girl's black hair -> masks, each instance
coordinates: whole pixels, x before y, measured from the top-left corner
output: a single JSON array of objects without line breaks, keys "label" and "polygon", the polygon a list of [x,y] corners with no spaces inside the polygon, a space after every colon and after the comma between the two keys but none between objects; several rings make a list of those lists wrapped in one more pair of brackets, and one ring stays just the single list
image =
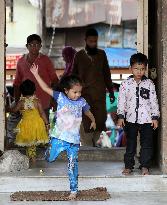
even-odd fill
[{"label": "girl's black hair", "polygon": [[62,78],[59,83],[57,88],[55,89],[62,92],[65,92],[65,89],[69,90],[70,89],[75,85],[78,84],[82,85],[82,83],[81,79],[77,76],[73,75],[68,75],[70,76],[66,76],[62,77]]},{"label": "girl's black hair", "polygon": [[36,90],[35,83],[28,79],[24,81],[23,81],[21,85],[20,86],[20,91],[23,96],[29,96],[33,95]]}]

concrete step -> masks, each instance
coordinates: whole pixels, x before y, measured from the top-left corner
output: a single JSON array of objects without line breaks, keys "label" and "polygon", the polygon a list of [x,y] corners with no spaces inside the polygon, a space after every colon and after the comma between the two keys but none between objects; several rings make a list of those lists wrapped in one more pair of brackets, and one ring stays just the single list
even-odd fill
[{"label": "concrete step", "polygon": [[[124,177],[109,177],[87,176],[79,176],[79,189],[86,189],[98,187],[106,187],[109,192],[145,192],[150,192],[150,191],[154,192],[165,191],[167,192],[167,176],[157,175],[153,175],[151,176],[146,176]],[[68,191],[69,189],[69,184],[68,177],[66,176],[62,177],[64,176],[55,177],[57,176],[43,177],[44,176],[26,177],[21,176],[19,177],[0,177],[0,192],[4,192],[27,191],[45,191],[52,190],[61,191],[63,190]]]},{"label": "concrete step", "polygon": [[[105,162],[80,161],[79,164],[79,189],[85,189],[99,187],[107,187],[109,192],[152,192],[167,191],[167,176],[162,174],[157,168],[152,169],[151,172],[152,175],[148,176],[141,176],[139,170],[135,167],[134,173],[130,176],[123,176],[121,173],[124,166],[122,162],[117,162],[103,161]],[[67,174],[67,162],[56,162],[49,164],[44,161],[38,161],[36,165],[31,166],[29,170],[22,172],[1,174],[0,179],[0,192],[30,191],[34,191],[36,190],[40,191],[55,190],[60,191],[65,190],[69,190],[69,182]],[[41,168],[43,171],[42,175],[40,172]]]},{"label": "concrete step", "polygon": [[[110,149],[109,148],[105,148],[89,147],[80,147],[79,156],[79,161],[123,161],[125,151],[125,147],[114,147]],[[44,159],[44,155],[45,149],[39,148],[38,151],[38,158],[39,160],[43,160]],[[66,154],[67,153],[62,153],[58,159],[58,160],[62,160],[65,161],[67,159]]]}]

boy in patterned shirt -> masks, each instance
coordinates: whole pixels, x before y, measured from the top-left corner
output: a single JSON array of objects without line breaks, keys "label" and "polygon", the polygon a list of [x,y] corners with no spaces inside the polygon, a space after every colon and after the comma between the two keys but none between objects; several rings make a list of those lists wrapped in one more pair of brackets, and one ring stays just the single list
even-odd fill
[{"label": "boy in patterned shirt", "polygon": [[140,142],[141,146],[140,155],[140,167],[143,175],[148,175],[152,157],[153,153],[153,130],[158,127],[158,119],[160,115],[158,102],[156,93],[155,86],[152,81],[145,76],[148,61],[147,56],[141,53],[138,53],[131,56],[130,61],[130,68],[133,75],[131,76],[121,84],[119,92],[118,105],[117,113],[118,115],[118,126],[123,127],[126,125],[127,141],[126,154],[125,152],[124,158],[125,168],[122,173],[126,176],[132,172],[135,162],[134,157],[136,153],[138,130],[140,133]]}]

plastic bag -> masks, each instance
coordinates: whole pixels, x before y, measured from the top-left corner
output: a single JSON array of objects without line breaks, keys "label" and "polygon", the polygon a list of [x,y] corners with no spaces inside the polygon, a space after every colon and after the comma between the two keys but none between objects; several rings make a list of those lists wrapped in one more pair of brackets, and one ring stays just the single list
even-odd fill
[{"label": "plastic bag", "polygon": [[101,147],[111,148],[112,146],[111,142],[109,138],[109,137],[106,132],[102,131],[102,132],[100,136],[100,141]]}]

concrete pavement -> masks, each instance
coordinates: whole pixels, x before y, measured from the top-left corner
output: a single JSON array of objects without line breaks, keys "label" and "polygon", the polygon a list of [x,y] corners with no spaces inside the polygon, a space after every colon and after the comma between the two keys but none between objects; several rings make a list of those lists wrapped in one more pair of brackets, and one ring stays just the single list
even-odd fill
[{"label": "concrete pavement", "polygon": [[[1,174],[0,179],[0,205],[51,205],[55,204],[62,205],[87,205],[104,205],[102,204],[110,205],[135,205],[167,205],[167,176],[162,174],[157,168],[151,170],[152,175],[148,176],[141,176],[140,172],[137,168],[137,165],[132,175],[127,177],[121,175],[121,173],[124,166],[122,162],[100,161],[83,161],[79,162],[79,189],[85,189],[92,188],[100,186],[106,186],[111,195],[111,199],[102,202],[100,201],[91,201],[83,202],[85,201],[65,202],[10,202],[10,194],[15,191],[52,190],[65,190],[63,191],[69,190],[69,184],[67,174],[67,162],[60,161],[49,164],[44,161],[37,161],[36,165],[31,166],[29,170],[22,172],[6,174]],[[44,169],[44,173],[41,176],[40,169]]]}]

